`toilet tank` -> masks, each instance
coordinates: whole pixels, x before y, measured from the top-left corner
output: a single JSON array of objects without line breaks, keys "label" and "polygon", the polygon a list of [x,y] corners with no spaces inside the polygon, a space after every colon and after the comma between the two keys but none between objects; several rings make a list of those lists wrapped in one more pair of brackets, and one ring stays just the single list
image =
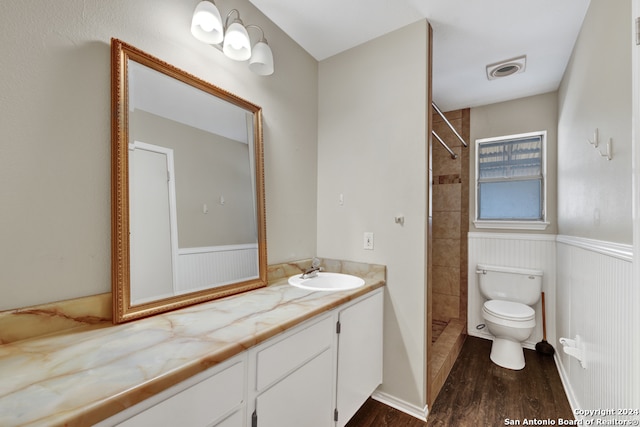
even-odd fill
[{"label": "toilet tank", "polygon": [[523,303],[530,306],[536,303],[540,298],[542,287],[542,283],[543,271],[539,270],[489,265],[483,264],[478,264],[476,271],[478,275],[479,287],[482,294],[485,298],[492,300],[503,300]]}]

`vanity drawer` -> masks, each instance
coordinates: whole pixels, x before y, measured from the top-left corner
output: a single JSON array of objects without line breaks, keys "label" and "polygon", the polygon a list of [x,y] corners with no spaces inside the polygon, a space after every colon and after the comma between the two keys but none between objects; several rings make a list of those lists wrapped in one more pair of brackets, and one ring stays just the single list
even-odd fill
[{"label": "vanity drawer", "polygon": [[[240,361],[190,387],[162,401],[119,424],[118,427],[143,427],[155,425],[160,426],[164,425],[198,427],[210,426],[223,418],[222,425],[226,422],[228,417],[232,420],[242,416],[242,412],[238,410],[243,403],[244,396],[245,360]],[[230,416],[234,411],[240,413]]]},{"label": "vanity drawer", "polygon": [[334,332],[334,325],[332,316],[327,316],[322,319],[286,337],[268,345],[256,353],[257,366],[256,379],[256,387],[259,392],[268,386],[305,363],[331,346]]}]

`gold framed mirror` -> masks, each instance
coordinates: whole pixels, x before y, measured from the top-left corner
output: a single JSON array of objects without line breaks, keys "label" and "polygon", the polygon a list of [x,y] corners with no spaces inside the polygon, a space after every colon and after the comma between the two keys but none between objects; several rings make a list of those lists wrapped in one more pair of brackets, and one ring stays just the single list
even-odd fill
[{"label": "gold framed mirror", "polygon": [[260,107],[175,67],[117,39],[111,39],[112,93],[112,270],[113,322],[120,323],[266,286],[266,235],[262,127],[262,111]]}]

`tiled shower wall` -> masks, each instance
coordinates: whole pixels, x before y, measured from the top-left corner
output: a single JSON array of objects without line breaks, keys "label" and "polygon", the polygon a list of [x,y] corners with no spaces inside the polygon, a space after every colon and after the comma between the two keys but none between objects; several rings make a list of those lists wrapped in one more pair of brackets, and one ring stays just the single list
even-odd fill
[{"label": "tiled shower wall", "polygon": [[[433,179],[432,196],[433,229],[432,234],[432,307],[434,320],[447,321],[458,318],[466,320],[467,304],[467,243],[469,200],[469,149],[464,147],[438,114],[433,112],[433,129],[457,155],[457,159],[452,159],[450,155],[435,138],[433,139],[432,156]],[[470,125],[470,109],[464,109],[451,112],[445,114],[449,121],[463,138],[468,142]]]}]

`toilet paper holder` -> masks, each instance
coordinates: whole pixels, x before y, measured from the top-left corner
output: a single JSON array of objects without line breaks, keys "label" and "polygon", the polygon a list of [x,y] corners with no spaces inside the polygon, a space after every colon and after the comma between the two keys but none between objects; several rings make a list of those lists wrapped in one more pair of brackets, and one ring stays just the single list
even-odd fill
[{"label": "toilet paper holder", "polygon": [[562,337],[558,340],[563,347],[563,351],[567,354],[577,359],[583,369],[587,368],[584,351],[584,345],[580,336],[576,334],[575,340],[567,338]]}]

